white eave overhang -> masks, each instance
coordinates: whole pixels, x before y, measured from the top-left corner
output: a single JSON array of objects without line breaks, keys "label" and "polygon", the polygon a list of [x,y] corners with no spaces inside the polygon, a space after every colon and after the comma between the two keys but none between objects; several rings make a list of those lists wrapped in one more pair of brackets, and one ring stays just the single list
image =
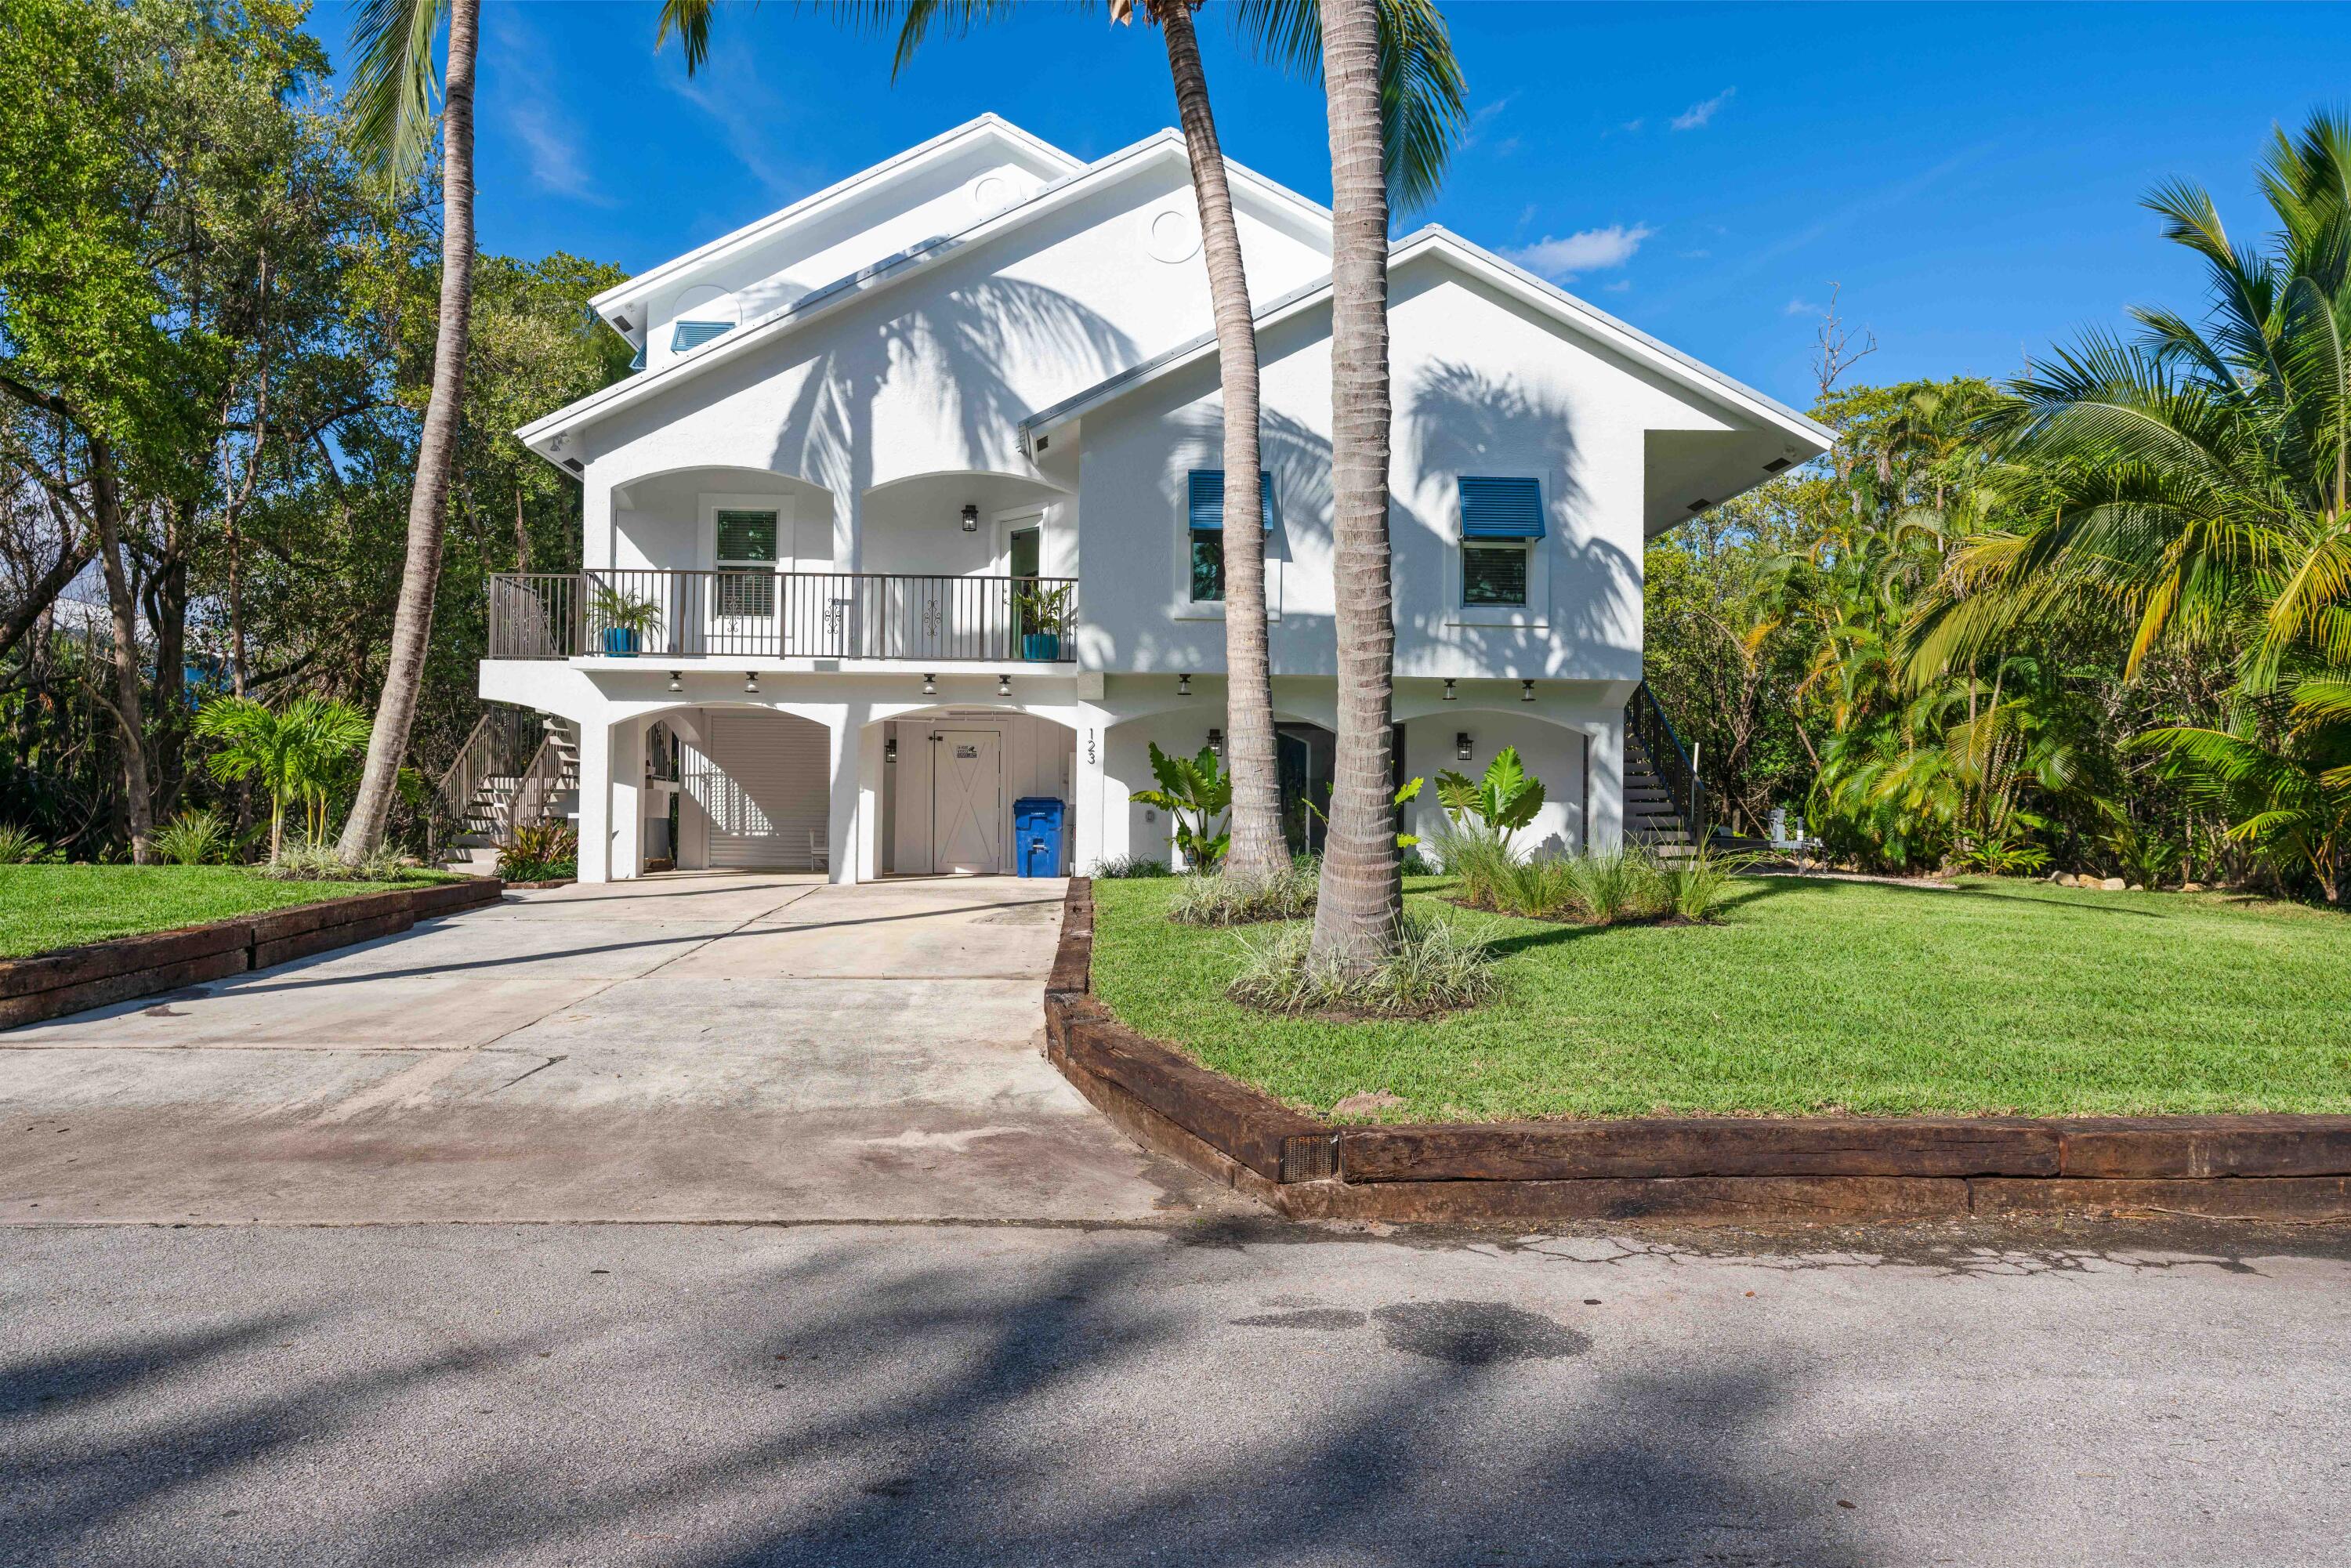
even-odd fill
[{"label": "white eave overhang", "polygon": [[[1712,403],[1730,409],[1790,437],[1807,459],[1831,448],[1836,436],[1830,429],[1473,243],[1436,225],[1427,225],[1393,245],[1390,268],[1406,267],[1421,257],[1440,256],[1505,293],[1569,326]],[[1020,427],[1024,446],[1033,454],[1036,440],[1148,383],[1213,357],[1217,345],[1211,331],[1105,380],[1022,421]],[[1328,299],[1331,285],[1327,277],[1267,305],[1254,319],[1259,330],[1313,308]]]},{"label": "white eave overhang", "polygon": [[[553,464],[580,472],[557,453],[568,435],[580,426],[659,394],[704,371],[760,349],[850,304],[902,282],[935,263],[1063,208],[1163,159],[1186,160],[1182,132],[1168,128],[1044,186],[1032,196],[955,234],[935,238],[871,265],[743,325],[688,356],[635,374],[520,427],[514,433],[527,446]],[[1227,164],[1232,184],[1251,191],[1302,228],[1316,229],[1327,244],[1329,210],[1239,165]]]}]

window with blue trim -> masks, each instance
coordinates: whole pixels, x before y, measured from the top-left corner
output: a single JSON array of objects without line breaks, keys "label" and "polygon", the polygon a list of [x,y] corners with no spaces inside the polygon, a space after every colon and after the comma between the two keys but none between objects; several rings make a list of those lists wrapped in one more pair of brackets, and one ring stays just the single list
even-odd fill
[{"label": "window with blue trim", "polygon": [[[1225,597],[1223,538],[1225,478],[1223,470],[1191,470],[1188,476],[1186,506],[1189,553],[1190,600],[1198,603],[1221,602]],[[1259,469],[1260,513],[1263,530],[1270,532],[1273,525],[1273,476],[1270,470]]]},{"label": "window with blue trim", "polygon": [[672,341],[672,352],[680,354],[698,348],[730,331],[734,324],[730,322],[681,319],[674,324]]},{"label": "window with blue trim", "polygon": [[1527,604],[1532,551],[1546,534],[1540,480],[1531,477],[1461,476],[1458,480],[1462,603],[1473,607],[1520,607]]}]

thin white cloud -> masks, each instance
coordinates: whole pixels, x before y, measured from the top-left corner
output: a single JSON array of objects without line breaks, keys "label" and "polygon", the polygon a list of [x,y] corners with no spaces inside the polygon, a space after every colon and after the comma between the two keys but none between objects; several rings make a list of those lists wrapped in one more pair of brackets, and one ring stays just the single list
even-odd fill
[{"label": "thin white cloud", "polygon": [[1633,287],[1631,279],[1619,279],[1604,285],[1604,291],[1614,293],[1629,292]]},{"label": "thin white cloud", "polygon": [[1705,128],[1735,94],[1736,89],[1732,86],[1711,98],[1692,105],[1671,120],[1671,128],[1677,131]]},{"label": "thin white cloud", "polygon": [[1562,279],[1585,272],[1620,267],[1629,262],[1639,247],[1654,233],[1645,223],[1627,226],[1621,224],[1580,232],[1562,238],[1546,237],[1530,246],[1506,250],[1504,254],[1520,266],[1547,277]]},{"label": "thin white cloud", "polygon": [[805,172],[781,155],[789,140],[779,129],[789,122],[791,106],[783,100],[758,63],[737,52],[714,50],[703,68],[690,78],[681,71],[666,78],[668,89],[715,121],[729,152],[774,197],[786,198],[805,193],[812,185]]},{"label": "thin white cloud", "polygon": [[1822,306],[1799,297],[1791,298],[1783,308],[1783,315],[1791,317],[1819,314],[1822,310]]},{"label": "thin white cloud", "polygon": [[613,198],[597,189],[581,156],[580,149],[568,124],[560,122],[543,100],[530,100],[513,106],[507,113],[508,127],[521,141],[528,156],[531,178],[551,191],[599,205],[613,205]]},{"label": "thin white cloud", "polygon": [[1637,133],[1643,129],[1646,123],[1645,118],[1636,118],[1622,123],[1621,130],[1627,133]]}]

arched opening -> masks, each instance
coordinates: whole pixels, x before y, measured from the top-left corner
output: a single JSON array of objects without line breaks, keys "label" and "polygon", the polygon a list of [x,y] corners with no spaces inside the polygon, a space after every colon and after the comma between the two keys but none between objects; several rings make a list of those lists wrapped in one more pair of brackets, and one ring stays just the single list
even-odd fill
[{"label": "arched opening", "polygon": [[1401,775],[1428,779],[1419,798],[1405,808],[1405,831],[1431,841],[1446,823],[1435,787],[1437,776],[1449,770],[1479,779],[1504,747],[1516,748],[1524,770],[1541,783],[1545,799],[1533,821],[1512,836],[1520,852],[1551,855],[1587,850],[1591,821],[1591,744],[1586,731],[1530,713],[1463,705],[1411,719],[1398,727]]},{"label": "arched opening", "polygon": [[[1075,731],[1054,719],[1008,709],[957,705],[917,711],[883,722],[883,772],[879,857],[884,875],[1068,874],[1075,830]],[[1024,800],[1061,801],[1059,845],[1040,858],[1034,847],[1038,831],[1018,831],[1016,809]]]}]

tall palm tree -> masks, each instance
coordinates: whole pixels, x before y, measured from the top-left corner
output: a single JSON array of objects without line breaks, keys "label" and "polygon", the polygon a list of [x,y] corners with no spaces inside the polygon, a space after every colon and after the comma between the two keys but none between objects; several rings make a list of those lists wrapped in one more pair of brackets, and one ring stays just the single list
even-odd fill
[{"label": "tall palm tree", "polygon": [[[1288,854],[1280,822],[1277,744],[1272,711],[1263,550],[1241,544],[1261,540],[1259,381],[1253,314],[1227,173],[1193,18],[1200,0],[1141,0],[1144,16],[1161,29],[1189,161],[1218,350],[1223,432],[1224,620],[1227,643],[1228,768],[1232,790],[1231,837],[1225,874],[1260,880],[1287,867]],[[1388,169],[1407,205],[1432,197],[1464,119],[1460,74],[1432,0],[1378,0],[1383,115],[1394,127]],[[934,31],[956,37],[1016,11],[1011,0],[866,0],[833,7],[844,19],[876,29],[896,26],[893,75]],[[1298,74],[1319,75],[1322,64],[1321,16],[1313,0],[1235,0],[1233,25],[1263,57]],[[690,72],[706,57],[712,0],[664,0],[659,37],[679,31]],[[1136,0],[1104,0],[1113,20],[1130,22]]]},{"label": "tall palm tree", "polygon": [[1392,405],[1387,328],[1388,192],[1384,159],[1379,14],[1375,0],[1322,0],[1322,43],[1332,175],[1332,371],[1334,618],[1337,650],[1337,716],[1332,789],[1311,952],[1317,959],[1350,967],[1371,966],[1392,950],[1402,923],[1401,862],[1394,821],[1393,698],[1395,627],[1387,517]]},{"label": "tall palm tree", "polygon": [[357,142],[397,187],[417,179],[423,172],[432,121],[434,37],[446,18],[446,76],[442,87],[442,261],[437,339],[409,510],[407,547],[385,678],[358,791],[338,848],[345,860],[360,860],[381,844],[421,690],[440,571],[444,527],[463,395],[475,244],[474,219],[474,102],[479,0],[363,0],[352,30],[358,56],[351,91]]}]

